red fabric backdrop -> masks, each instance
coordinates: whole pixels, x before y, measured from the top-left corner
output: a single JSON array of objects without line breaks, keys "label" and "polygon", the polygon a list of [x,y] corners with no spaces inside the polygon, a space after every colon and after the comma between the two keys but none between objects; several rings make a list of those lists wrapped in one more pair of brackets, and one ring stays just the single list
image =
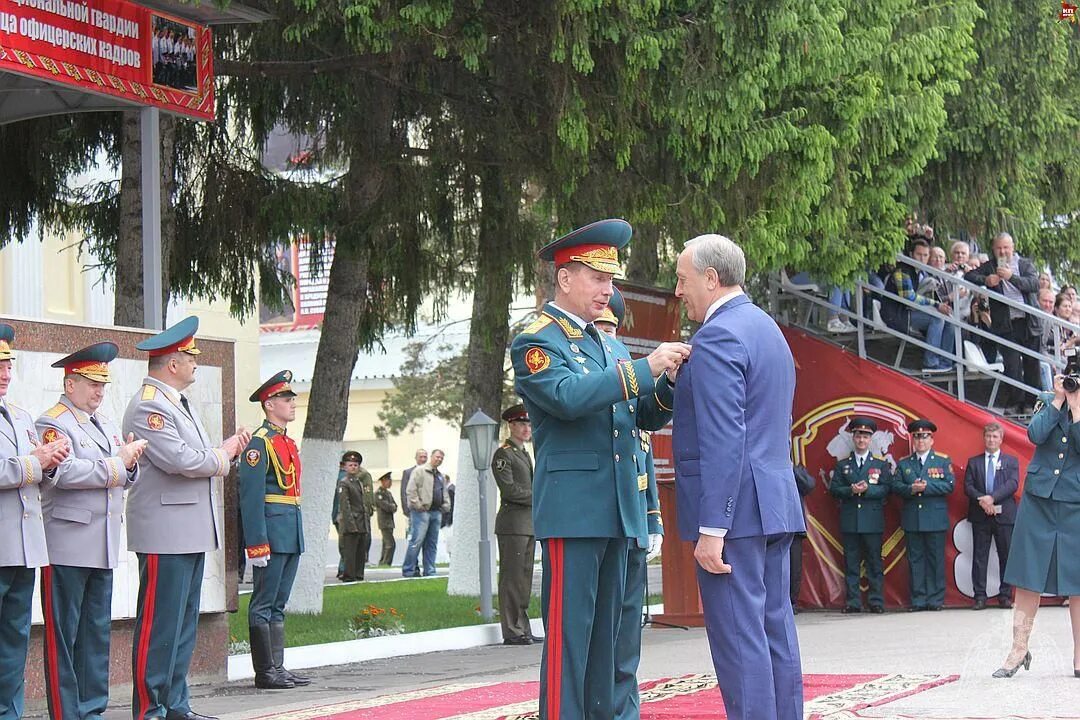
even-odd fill
[{"label": "red fabric backdrop", "polygon": [[[838,520],[838,503],[827,491],[828,478],[838,459],[851,452],[850,436],[843,430],[848,418],[856,414],[874,418],[879,428],[872,445],[873,452],[886,456],[893,463],[912,452],[906,425],[910,420],[925,416],[938,426],[934,449],[951,457],[957,485],[949,500],[950,527],[946,542],[946,605],[963,606],[971,603],[971,530],[966,518],[968,503],[962,484],[968,458],[983,452],[982,428],[996,417],[915,380],[791,328],[783,328],[798,367],[793,418],[792,443],[795,462],[804,464],[818,482],[813,492],[806,498],[808,534],[804,547],[803,583],[800,601],[810,607],[838,607],[844,602],[843,563]],[[905,544],[899,521],[901,500],[894,496],[888,500],[883,545],[886,605],[905,606],[909,599],[908,570]],[[1004,452],[1019,457],[1022,477],[1033,451],[1024,428],[1005,422]],[[988,590],[992,596],[997,591],[996,553],[991,560]]]}]

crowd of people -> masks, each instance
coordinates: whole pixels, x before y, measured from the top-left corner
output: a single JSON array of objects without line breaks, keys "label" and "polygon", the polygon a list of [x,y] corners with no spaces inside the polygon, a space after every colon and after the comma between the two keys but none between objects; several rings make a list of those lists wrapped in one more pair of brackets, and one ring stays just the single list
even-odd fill
[{"label": "crowd of people", "polygon": [[151,44],[154,83],[180,89],[193,90],[197,87],[196,52],[195,39],[189,35],[163,27],[158,27],[152,37]]},{"label": "crowd of people", "polygon": [[[938,374],[953,371],[955,364],[950,356],[957,354],[955,325],[962,327],[961,338],[976,343],[988,363],[1002,362],[1005,376],[1041,391],[1051,391],[1053,375],[1065,366],[1065,357],[1080,341],[1073,331],[1002,301],[1001,297],[1042,311],[1071,324],[1080,324],[1080,304],[1076,303],[1076,289],[1066,284],[1055,290],[1051,276],[1017,253],[1012,236],[1005,232],[998,233],[991,242],[990,254],[980,253],[975,241],[951,240],[946,247],[936,244],[932,227],[911,222],[905,253],[910,259],[984,289],[978,291],[907,263],[897,262],[867,273],[866,284],[883,292],[866,292],[863,306],[867,318],[871,317],[872,300],[880,301],[880,319],[894,331],[921,336],[929,347],[924,349],[921,366],[923,374]],[[1034,400],[1024,389],[1005,383],[998,403],[1005,413],[1019,415],[1029,413]],[[832,334],[853,333],[857,328],[837,312],[831,312],[825,329]],[[850,292],[834,286],[829,292],[830,304],[848,311],[854,310]],[[1052,357],[1048,362],[995,339],[968,330],[973,327],[1008,343]],[[794,276],[806,282],[805,274]]]}]

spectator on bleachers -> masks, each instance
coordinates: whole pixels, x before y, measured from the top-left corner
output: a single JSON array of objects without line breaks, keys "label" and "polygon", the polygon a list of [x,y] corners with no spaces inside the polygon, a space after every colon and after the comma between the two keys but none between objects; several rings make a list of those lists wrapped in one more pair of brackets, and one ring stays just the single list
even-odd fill
[{"label": "spectator on bleachers", "polygon": [[[1057,333],[1053,323],[1044,320],[1042,327],[1040,346],[1043,353],[1053,357],[1056,353],[1055,338],[1058,338],[1058,345],[1063,353],[1068,348],[1075,346],[1080,338],[1075,337],[1072,331],[1065,328],[1057,327]],[[1067,293],[1059,293],[1056,297],[1050,289],[1044,289],[1039,291],[1039,305],[1042,310],[1066,321],[1071,321],[1073,304]],[[1040,376],[1042,387],[1046,392],[1052,390],[1053,369],[1050,363],[1040,361]]]},{"label": "spectator on bleachers", "polygon": [[954,274],[959,273],[958,277],[962,277],[963,274],[978,267],[980,263],[977,259],[972,257],[970,247],[968,243],[962,240],[957,240],[952,242],[950,249],[951,262],[946,265],[946,270]]},{"label": "spectator on bleachers", "polygon": [[[965,275],[965,279],[974,284],[985,286],[991,292],[990,311],[993,332],[1000,337],[1024,348],[1038,349],[1042,328],[1038,318],[1019,309],[994,300],[995,294],[1037,308],[1038,273],[1032,263],[1016,254],[1013,239],[1009,233],[1002,232],[995,237],[990,247],[995,257]],[[1005,367],[1005,375],[1033,387],[1040,387],[1039,363],[1037,358],[1001,344],[999,348]],[[1001,400],[1005,409],[1023,414],[1028,404],[1025,390],[1007,384],[1003,389]]]},{"label": "spectator on bleachers", "polygon": [[[851,296],[850,292],[838,286],[827,286],[814,278],[807,272],[802,271],[790,276],[790,281],[796,285],[808,285],[812,284],[827,288],[828,294],[828,300],[831,306],[851,311],[852,307]],[[835,334],[853,333],[858,330],[855,326],[837,312],[830,309],[828,313],[826,328],[828,332]]]},{"label": "spectator on bleachers", "polygon": [[1075,307],[1076,304],[1077,296],[1077,292],[1074,286],[1070,285],[1063,285],[1059,291],[1059,293],[1068,295]]},{"label": "spectator on bleachers", "polygon": [[[916,289],[922,287],[928,275],[904,263],[892,267],[884,278],[885,290],[926,308],[925,310],[915,310],[886,296],[883,301],[881,311],[882,318],[889,327],[900,332],[919,331],[924,333],[927,344],[951,354],[954,346],[954,333],[945,331],[945,321],[943,316],[952,313],[949,304],[918,293]],[[952,360],[931,350],[924,350],[922,372],[942,372],[952,370]],[[930,246],[928,241],[921,236],[913,239],[911,245],[911,258],[927,265],[930,255]]]},{"label": "spectator on bleachers", "polygon": [[1049,273],[1043,272],[1038,275],[1038,288],[1040,291],[1044,289],[1052,290],[1052,279]]},{"label": "spectator on bleachers", "polygon": [[[992,322],[989,307],[989,299],[987,295],[974,292],[967,317],[968,324],[986,332],[992,332]],[[997,362],[997,343],[991,339],[981,335],[971,334],[971,338],[980,348],[989,363]]]}]

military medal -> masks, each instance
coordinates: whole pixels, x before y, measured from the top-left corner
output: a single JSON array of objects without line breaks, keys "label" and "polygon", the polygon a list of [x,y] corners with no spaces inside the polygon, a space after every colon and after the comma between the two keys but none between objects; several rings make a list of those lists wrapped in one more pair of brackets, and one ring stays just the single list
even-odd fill
[{"label": "military medal", "polygon": [[586,358],[582,356],[575,356],[573,359],[577,362],[584,364],[586,363]]},{"label": "military medal", "polygon": [[569,346],[570,351],[574,353],[580,353],[580,350],[576,343],[571,342]]}]

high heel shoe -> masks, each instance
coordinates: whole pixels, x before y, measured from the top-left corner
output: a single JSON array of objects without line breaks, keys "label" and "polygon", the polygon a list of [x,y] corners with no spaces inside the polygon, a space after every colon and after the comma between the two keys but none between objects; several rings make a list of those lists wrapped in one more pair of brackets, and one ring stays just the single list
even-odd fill
[{"label": "high heel shoe", "polygon": [[1078,678],[1080,678],[1080,670],[1074,669],[1074,676]]},{"label": "high heel shoe", "polygon": [[995,671],[992,676],[994,678],[1010,678],[1014,676],[1022,666],[1026,670],[1030,670],[1032,658],[1030,651],[1025,654],[1023,659],[1015,666],[1011,668],[1002,667]]}]

